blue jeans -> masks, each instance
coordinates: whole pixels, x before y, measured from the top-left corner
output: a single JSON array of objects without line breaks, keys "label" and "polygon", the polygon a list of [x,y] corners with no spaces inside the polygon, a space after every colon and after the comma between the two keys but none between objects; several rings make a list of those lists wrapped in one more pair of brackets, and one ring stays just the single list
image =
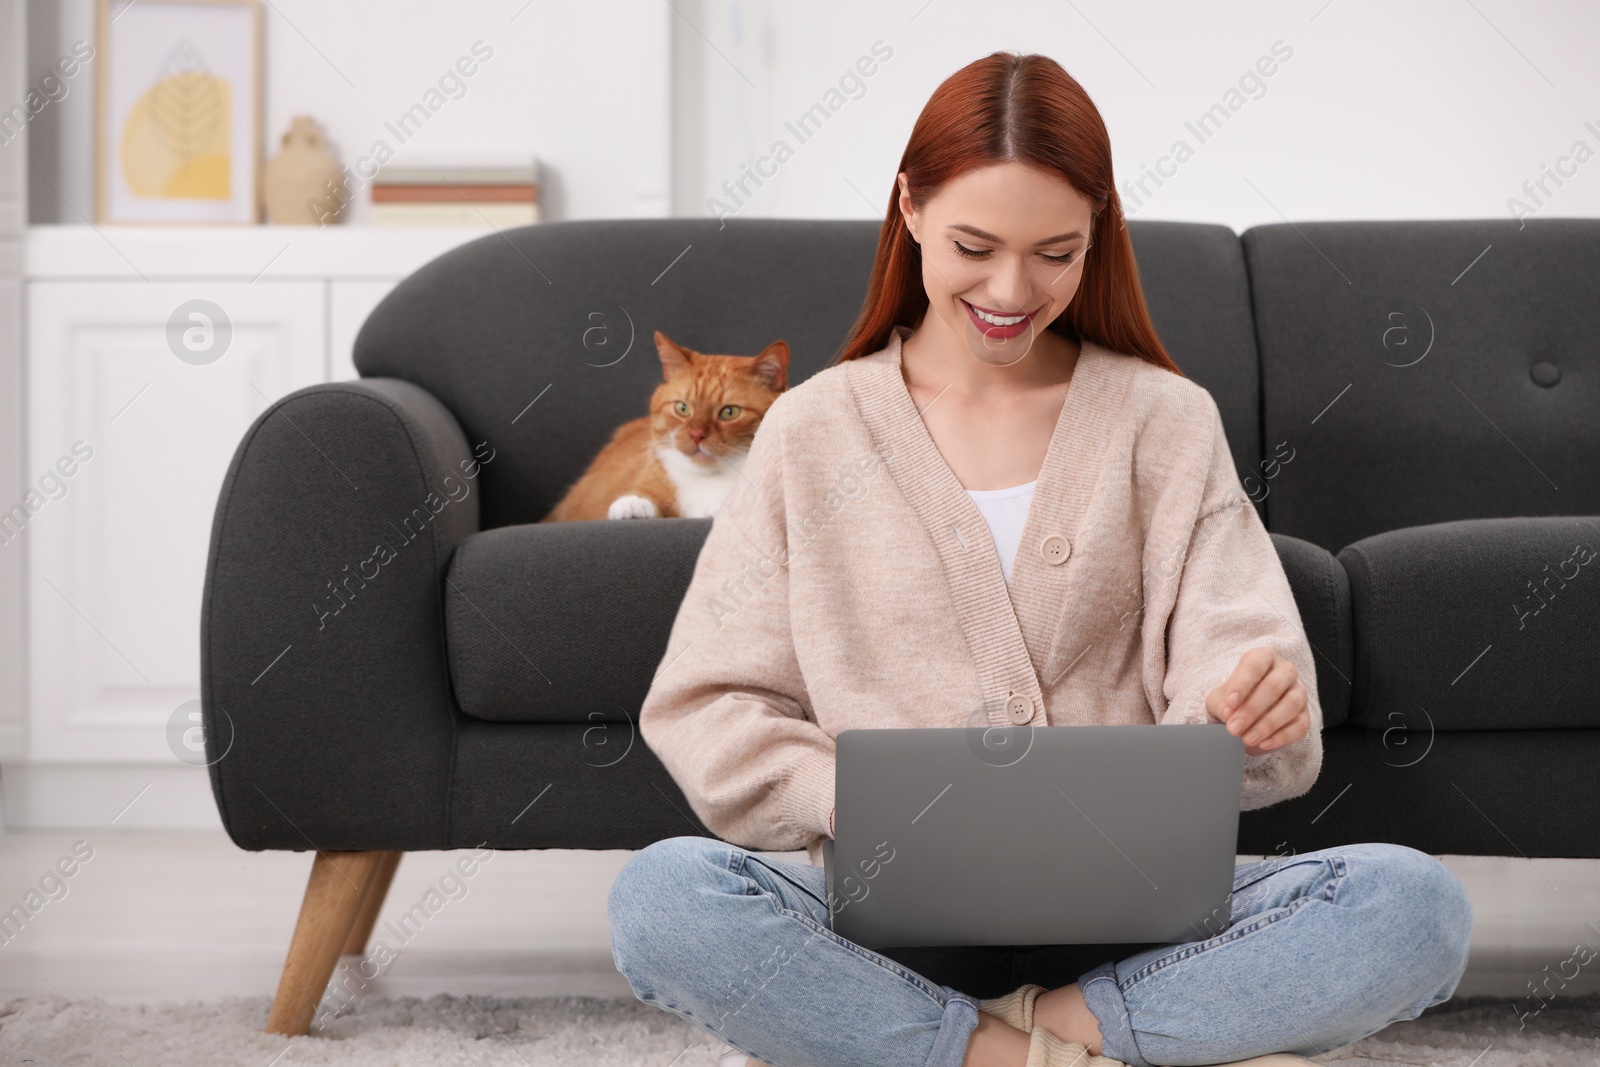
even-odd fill
[{"label": "blue jeans", "polygon": [[614,962],[640,1000],[676,1014],[773,1067],[960,1067],[983,1000],[1032,981],[1053,989],[1076,980],[1103,1036],[1101,1054],[1137,1067],[1220,1063],[1278,1051],[1316,1055],[1411,1018],[1451,997],[1466,966],[1473,910],[1459,881],[1438,859],[1413,849],[1381,843],[1356,844],[1236,865],[1230,925],[1215,936],[1182,944],[866,949],[831,932],[823,868],[765,858],[709,837],[681,836],[655,842],[632,857],[613,883],[608,902]]}]

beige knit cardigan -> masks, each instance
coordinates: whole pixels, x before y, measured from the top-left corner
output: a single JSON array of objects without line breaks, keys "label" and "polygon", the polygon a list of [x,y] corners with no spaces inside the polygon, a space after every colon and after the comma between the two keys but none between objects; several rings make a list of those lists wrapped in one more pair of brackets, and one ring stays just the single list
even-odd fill
[{"label": "beige knit cardigan", "polygon": [[1259,808],[1307,792],[1321,768],[1321,715],[1311,648],[1279,558],[1236,473],[1215,400],[1204,387],[1152,364],[1087,341],[1082,346],[1026,518],[1009,586],[984,519],[926,430],[901,373],[901,345],[910,328],[897,325],[888,346],[866,357],[826,368],[777,397],[754,438],[739,481],[715,515],[639,718],[640,731],[706,826],[730,843],[755,850],[805,850],[818,866],[834,800],[835,735],[851,727],[960,727],[992,724],[1187,723],[1206,721],[1205,696],[1228,679],[1246,649],[1265,645],[1293,663],[1311,695],[1311,732],[1292,745],[1245,760],[1241,809]]}]

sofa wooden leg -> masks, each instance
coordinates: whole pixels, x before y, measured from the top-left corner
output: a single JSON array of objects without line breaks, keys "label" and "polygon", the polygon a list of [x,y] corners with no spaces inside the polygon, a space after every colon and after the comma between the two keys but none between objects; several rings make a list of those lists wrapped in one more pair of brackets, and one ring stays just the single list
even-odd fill
[{"label": "sofa wooden leg", "polygon": [[342,955],[361,955],[365,953],[370,936],[403,853],[396,851],[383,852],[383,859],[376,872],[372,883],[365,893],[357,916],[342,949]]},{"label": "sofa wooden leg", "polygon": [[318,850],[314,860],[292,940],[265,1031],[298,1037],[305,1035],[352,928],[369,887],[374,887],[388,851],[358,851],[326,852]]}]

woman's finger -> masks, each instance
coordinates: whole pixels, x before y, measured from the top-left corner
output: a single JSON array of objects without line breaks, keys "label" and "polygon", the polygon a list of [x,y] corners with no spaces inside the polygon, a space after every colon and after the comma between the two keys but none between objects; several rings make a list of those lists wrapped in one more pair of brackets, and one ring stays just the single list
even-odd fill
[{"label": "woman's finger", "polygon": [[1288,660],[1278,657],[1272,668],[1238,708],[1231,712],[1226,721],[1231,732],[1242,737],[1288,693],[1298,683],[1298,671]]},{"label": "woman's finger", "polygon": [[[1310,720],[1308,701],[1300,700],[1293,704],[1297,709],[1282,726],[1260,738],[1252,747],[1256,750],[1251,754],[1258,754],[1282,748],[1299,740],[1309,732]],[[1286,697],[1284,702],[1289,702],[1292,698]]]},{"label": "woman's finger", "polygon": [[1281,696],[1275,704],[1264,713],[1240,735],[1247,745],[1256,745],[1293,720],[1303,709],[1305,704],[1301,697],[1302,686],[1296,681]]},{"label": "woman's finger", "polygon": [[1269,647],[1261,646],[1247,651],[1242,655],[1239,663],[1217,692],[1220,701],[1215,716],[1219,721],[1229,722],[1235,709],[1245,704],[1250,695],[1273,668],[1277,657]]}]

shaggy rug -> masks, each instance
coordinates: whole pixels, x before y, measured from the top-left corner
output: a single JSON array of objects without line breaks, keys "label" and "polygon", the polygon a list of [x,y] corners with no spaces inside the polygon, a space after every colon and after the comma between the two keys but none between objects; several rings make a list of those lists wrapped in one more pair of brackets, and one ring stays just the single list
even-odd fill
[{"label": "shaggy rug", "polygon": [[[108,1004],[97,999],[19,998],[0,1006],[0,1064],[96,1067],[214,1067],[218,1065],[262,1067],[302,1064],[426,1067],[444,1063],[501,1067],[713,1067],[727,1045],[688,1021],[637,1000],[572,997],[503,999],[473,996],[470,1001],[442,994],[424,1000],[412,997],[358,999],[323,1029],[323,1036],[287,1038],[262,1032],[271,1001],[266,996],[150,1005]],[[1548,1002],[1537,1015],[1520,1018],[1521,1002],[1495,997],[1459,998],[1371,1037],[1315,1057],[1319,1062],[1366,1067],[1591,1067],[1600,1061],[1600,993]]]}]

